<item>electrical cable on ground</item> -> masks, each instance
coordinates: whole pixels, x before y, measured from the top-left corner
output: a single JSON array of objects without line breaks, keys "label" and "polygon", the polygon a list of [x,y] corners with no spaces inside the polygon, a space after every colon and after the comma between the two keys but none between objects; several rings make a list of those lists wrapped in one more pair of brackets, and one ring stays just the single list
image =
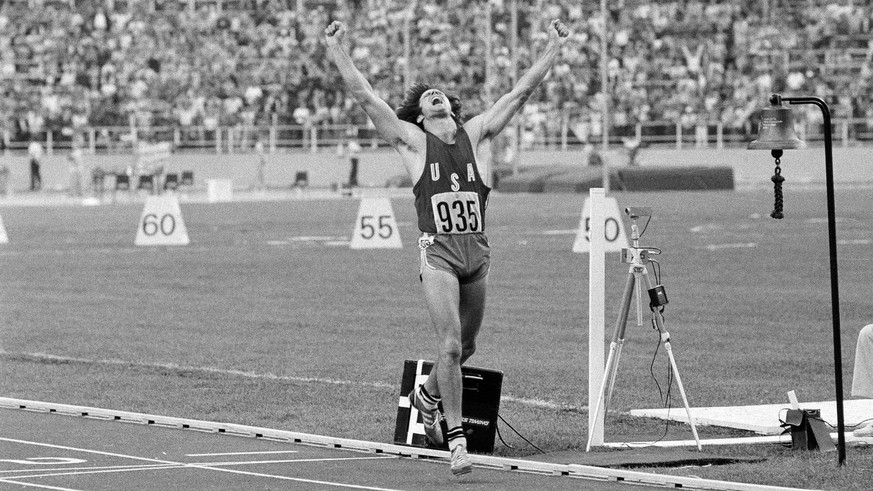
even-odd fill
[{"label": "electrical cable on ground", "polygon": [[[545,454],[546,452],[541,449],[525,437],[520,433],[500,415],[498,413],[498,418],[512,430],[517,435],[531,446],[537,450],[541,453]],[[500,431],[499,425],[496,426],[497,430],[497,434],[501,442],[507,447],[511,449],[515,449],[516,448],[506,442],[503,438]]]}]

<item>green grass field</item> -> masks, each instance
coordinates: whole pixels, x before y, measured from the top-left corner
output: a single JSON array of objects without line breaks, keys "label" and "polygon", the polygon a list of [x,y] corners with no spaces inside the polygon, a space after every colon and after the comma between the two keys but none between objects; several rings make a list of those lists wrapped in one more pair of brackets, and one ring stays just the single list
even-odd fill
[{"label": "green grass field", "polygon": [[[181,204],[191,245],[171,247],[133,246],[142,204],[89,207],[0,207],[10,243],[0,246],[0,396],[237,423],[375,441],[392,442],[403,360],[434,357],[435,341],[418,285],[416,234],[411,197],[391,200],[405,248],[397,250],[353,250],[330,241],[350,237],[360,201],[353,199]],[[664,317],[691,406],[720,406],[786,402],[785,391],[796,390],[802,401],[834,399],[825,191],[786,188],[785,220],[771,220],[772,190],[724,192],[615,193],[620,206],[650,206],[655,214],[640,244],[660,248],[661,277],[670,301]],[[587,432],[587,369],[588,257],[571,251],[585,195],[494,195],[490,201],[488,231],[493,250],[487,313],[477,354],[468,363],[505,372],[501,415],[534,444],[546,451],[584,449]],[[764,463],[661,470],[715,479],[828,489],[865,489],[873,468],[873,451],[850,447],[847,467],[837,468],[835,454],[799,454],[776,445],[715,448],[713,452],[768,458]],[[839,189],[837,197],[843,360],[847,399],[857,332],[872,319],[869,189]],[[650,371],[657,338],[650,326],[637,327],[632,313],[606,428],[606,441],[656,439],[666,431],[669,438],[691,438],[688,426],[633,418],[621,412],[663,405]],[[614,253],[607,256],[607,338],[611,334],[627,269]],[[497,441],[495,454],[523,457],[537,452],[502,425],[501,433],[510,447]],[[667,361],[662,349],[653,367],[661,387],[666,385]],[[734,430],[703,427],[701,437],[743,434]],[[682,408],[676,390],[672,406]]]}]

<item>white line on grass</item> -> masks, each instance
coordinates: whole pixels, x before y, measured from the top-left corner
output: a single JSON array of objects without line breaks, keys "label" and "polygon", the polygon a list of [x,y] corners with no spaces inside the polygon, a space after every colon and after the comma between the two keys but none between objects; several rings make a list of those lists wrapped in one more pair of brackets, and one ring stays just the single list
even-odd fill
[{"label": "white line on grass", "polygon": [[290,241],[315,242],[339,241],[343,240],[348,241],[348,237],[344,236],[294,236],[286,239]]},{"label": "white line on grass", "polygon": [[[218,375],[228,375],[252,379],[326,384],[333,385],[344,385],[396,390],[398,386],[390,384],[377,382],[356,381],[314,377],[304,377],[277,375],[272,373],[264,373],[212,367],[202,367],[181,365],[173,363],[152,363],[134,362],[117,359],[96,359],[62,356],[44,353],[11,353],[0,349],[0,356],[15,356],[62,363],[73,363],[93,365],[128,366],[142,368],[178,371],[189,371]],[[502,395],[500,401],[516,403],[533,407],[555,410],[585,410],[588,406],[576,406],[566,403],[550,401],[546,399],[518,397],[510,395]]]},{"label": "white line on grass", "polygon": [[747,243],[740,243],[718,244],[708,244],[705,249],[712,251],[727,249],[752,248],[757,247],[757,243],[751,242]]},{"label": "white line on grass", "polygon": [[0,350],[0,355],[15,356],[22,356],[42,360],[66,363],[76,363],[94,365],[103,365],[126,366],[155,369],[154,368],[177,371],[192,371],[213,374],[238,376],[246,378],[309,383],[319,383],[337,385],[355,385],[376,388],[383,388],[394,389],[394,385],[383,383],[312,377],[283,376],[270,373],[262,373],[230,369],[224,369],[212,367],[201,367],[181,365],[173,363],[150,363],[134,362],[117,359],[95,359],[61,356],[44,353],[10,353],[4,350]]}]

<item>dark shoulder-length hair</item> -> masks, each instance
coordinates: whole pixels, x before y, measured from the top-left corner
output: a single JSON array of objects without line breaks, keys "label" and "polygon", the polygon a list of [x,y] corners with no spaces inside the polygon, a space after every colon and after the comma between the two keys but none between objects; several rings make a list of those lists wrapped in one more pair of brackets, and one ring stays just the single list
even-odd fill
[{"label": "dark shoulder-length hair", "polygon": [[[404,99],[399,107],[394,110],[399,119],[412,123],[424,129],[423,122],[418,120],[418,116],[422,114],[419,102],[422,95],[427,91],[433,88],[430,84],[418,82],[414,84],[406,91]],[[458,125],[462,124],[462,104],[459,97],[453,95],[445,94],[449,100],[453,119]]]}]

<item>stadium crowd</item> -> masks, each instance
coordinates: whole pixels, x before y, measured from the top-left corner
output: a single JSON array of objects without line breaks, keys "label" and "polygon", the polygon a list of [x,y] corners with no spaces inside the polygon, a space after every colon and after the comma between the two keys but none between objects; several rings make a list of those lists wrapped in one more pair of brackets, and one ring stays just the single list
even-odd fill
[{"label": "stadium crowd", "polygon": [[[327,62],[321,37],[324,27],[334,18],[349,23],[351,55],[376,89],[388,102],[399,103],[408,73],[415,80],[430,81],[460,95],[468,115],[479,112],[487,100],[506,92],[513,82],[513,67],[526,68],[545,41],[544,30],[551,18],[564,18],[573,34],[551,76],[526,107],[524,120],[532,137],[557,131],[556,125],[567,124],[582,142],[601,132],[603,93],[600,72],[602,22],[597,7],[567,0],[551,2],[519,0],[517,53],[511,56],[511,0],[440,1],[362,0],[236,0],[11,0],[0,6],[0,125],[16,140],[49,130],[68,138],[85,127],[176,125],[184,130],[210,131],[220,126],[249,127],[273,124],[366,124],[366,118],[343,92],[335,69]],[[748,126],[752,113],[776,90],[825,97],[837,117],[863,118],[873,128],[871,20],[873,7],[850,2],[686,0],[652,2],[625,0],[610,3],[607,67],[612,124],[619,128],[661,119],[693,126],[697,120],[717,121],[734,128]],[[492,53],[486,55],[489,11]],[[405,49],[405,32],[411,35],[408,60]]]}]

